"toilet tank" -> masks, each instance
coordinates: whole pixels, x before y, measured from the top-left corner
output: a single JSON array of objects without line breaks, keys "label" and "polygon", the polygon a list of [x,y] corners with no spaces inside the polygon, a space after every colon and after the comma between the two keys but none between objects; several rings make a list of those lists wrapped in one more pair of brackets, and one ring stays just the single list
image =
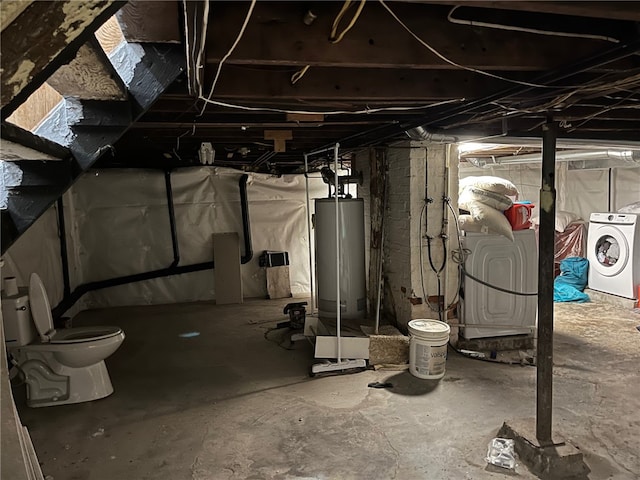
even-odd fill
[{"label": "toilet tank", "polygon": [[4,329],[5,342],[8,347],[15,346],[23,346],[29,344],[37,337],[37,333],[31,317],[28,294],[26,289],[21,288],[17,295],[7,297],[3,296],[1,300],[2,306],[2,313]]}]

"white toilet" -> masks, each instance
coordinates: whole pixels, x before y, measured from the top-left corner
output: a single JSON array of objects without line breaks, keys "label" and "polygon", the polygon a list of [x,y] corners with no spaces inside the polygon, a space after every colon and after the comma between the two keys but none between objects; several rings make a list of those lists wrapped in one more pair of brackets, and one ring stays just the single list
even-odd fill
[{"label": "white toilet", "polygon": [[108,396],[114,391],[104,360],[118,349],[125,337],[124,333],[119,327],[83,327],[54,330],[50,306],[44,286],[39,276],[34,272],[30,278],[28,297],[23,290],[2,299],[2,305],[7,351],[13,358],[24,376],[27,387],[27,404],[31,407],[38,407],[69,404],[95,400]]}]

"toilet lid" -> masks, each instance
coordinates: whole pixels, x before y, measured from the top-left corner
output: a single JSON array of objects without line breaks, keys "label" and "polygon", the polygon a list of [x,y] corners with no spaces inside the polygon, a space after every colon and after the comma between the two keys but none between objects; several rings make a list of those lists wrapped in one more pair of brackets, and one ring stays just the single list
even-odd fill
[{"label": "toilet lid", "polygon": [[48,335],[53,329],[53,320],[50,306],[45,288],[38,274],[33,272],[30,277],[29,286],[29,300],[32,316],[38,332],[43,341],[48,341]]}]

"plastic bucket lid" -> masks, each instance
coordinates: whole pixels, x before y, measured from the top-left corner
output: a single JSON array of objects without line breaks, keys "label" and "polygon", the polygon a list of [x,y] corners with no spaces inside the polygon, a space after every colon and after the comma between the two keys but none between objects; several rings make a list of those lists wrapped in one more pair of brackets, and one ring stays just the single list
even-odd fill
[{"label": "plastic bucket lid", "polygon": [[437,341],[441,340],[445,342],[448,341],[450,330],[450,326],[446,323],[432,319],[416,319],[408,322],[408,328],[411,335],[426,340]]}]

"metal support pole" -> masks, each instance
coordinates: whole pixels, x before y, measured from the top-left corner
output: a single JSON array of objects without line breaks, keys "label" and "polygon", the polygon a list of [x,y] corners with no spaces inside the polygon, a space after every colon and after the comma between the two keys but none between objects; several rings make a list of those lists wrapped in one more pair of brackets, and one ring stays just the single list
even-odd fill
[{"label": "metal support pole", "polygon": [[334,177],[335,185],[334,189],[335,207],[336,250],[336,319],[337,341],[337,359],[339,365],[342,362],[341,335],[341,309],[340,286],[340,216],[338,192],[339,186],[338,166],[339,146],[337,142],[334,147]]},{"label": "metal support pole", "polygon": [[304,153],[304,166],[306,198],[307,222],[308,244],[310,284],[310,312],[312,316],[315,312],[315,302],[314,279],[314,267],[312,247],[311,226],[312,222],[311,217],[308,174],[308,155]]},{"label": "metal support pole", "polygon": [[542,447],[552,445],[552,402],[553,370],[553,316],[554,312],[553,295],[554,273],[554,245],[556,201],[555,178],[555,164],[557,129],[557,124],[550,121],[543,125],[542,170],[540,197],[539,258],[538,295],[538,329],[537,352],[537,400],[536,423],[536,436]]}]

